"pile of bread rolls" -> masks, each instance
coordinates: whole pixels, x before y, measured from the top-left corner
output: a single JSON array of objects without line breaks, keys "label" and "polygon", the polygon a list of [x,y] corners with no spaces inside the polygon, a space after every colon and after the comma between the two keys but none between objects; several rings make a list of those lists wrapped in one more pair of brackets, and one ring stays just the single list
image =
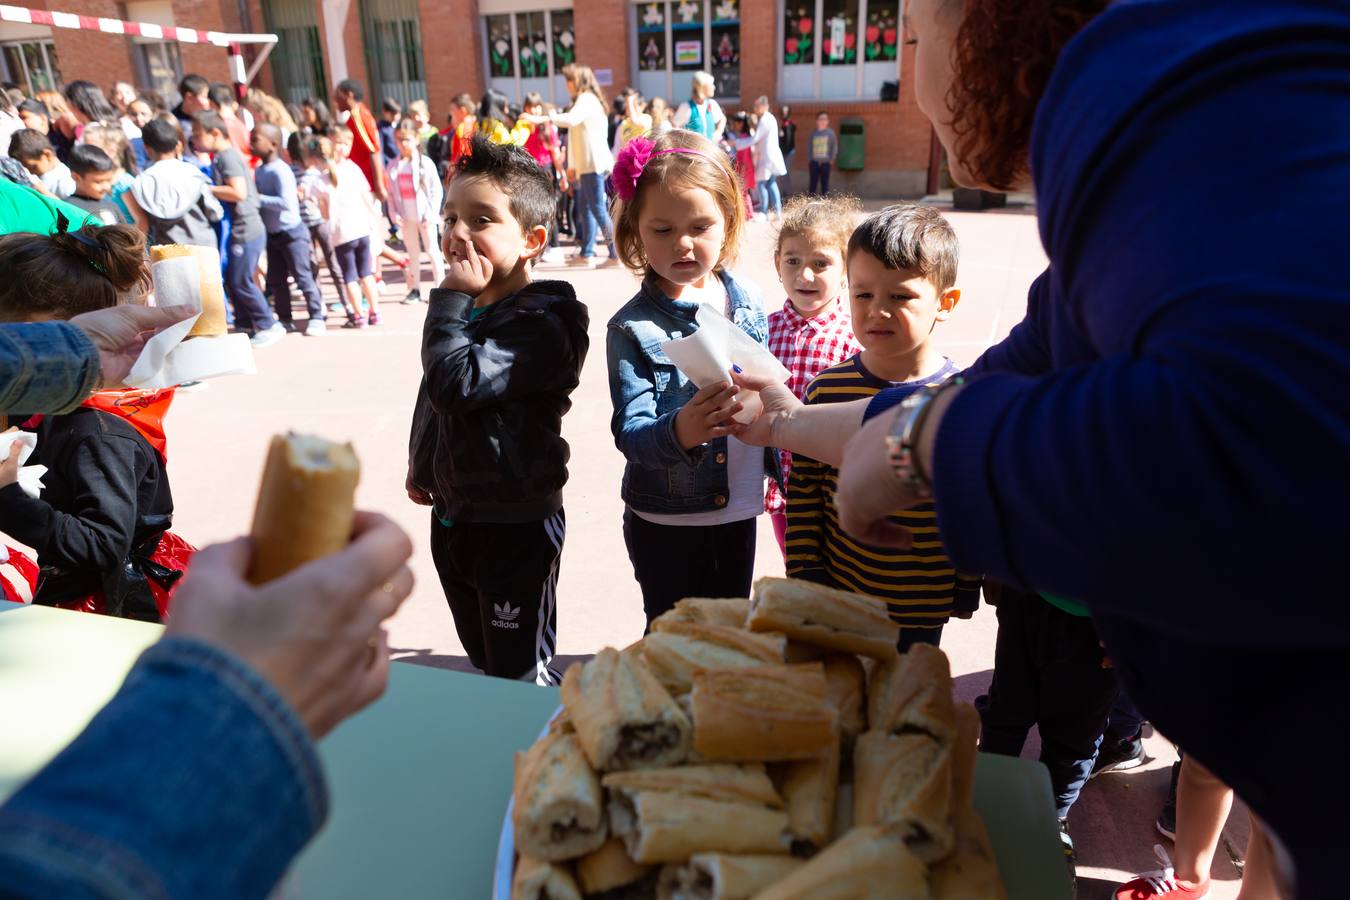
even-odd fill
[{"label": "pile of bread rolls", "polygon": [[753,599],[687,599],[653,622],[650,635],[622,651],[608,648],[566,672],[562,687],[563,711],[533,746],[517,755],[512,826],[518,859],[512,885],[512,899],[655,898],[662,900],[824,900],[828,898],[914,898],[987,900],[1006,897],[983,822],[971,804],[979,719],[974,707],[954,702],[947,656],[925,644],[898,656],[896,630],[882,601],[795,580],[768,578],[756,582]]}]

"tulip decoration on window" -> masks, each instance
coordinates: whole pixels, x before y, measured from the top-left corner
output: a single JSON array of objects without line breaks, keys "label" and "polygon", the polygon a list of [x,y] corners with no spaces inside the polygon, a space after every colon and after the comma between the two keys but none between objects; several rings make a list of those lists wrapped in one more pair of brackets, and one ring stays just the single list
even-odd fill
[{"label": "tulip decoration on window", "polygon": [[864,33],[865,44],[864,51],[864,59],[869,62],[878,61],[887,61],[896,59],[898,50],[898,32],[895,8],[884,8],[869,10],[867,27]]},{"label": "tulip decoration on window", "polygon": [[790,11],[784,46],[784,63],[789,65],[798,64],[808,64],[814,61],[813,40],[814,21],[812,17],[813,11],[804,6],[797,9],[794,16]]}]

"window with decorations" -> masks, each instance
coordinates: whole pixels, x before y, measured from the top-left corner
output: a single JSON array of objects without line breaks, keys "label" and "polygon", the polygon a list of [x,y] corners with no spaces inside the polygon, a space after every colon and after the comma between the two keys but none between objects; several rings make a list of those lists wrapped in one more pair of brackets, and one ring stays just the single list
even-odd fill
[{"label": "window with decorations", "polygon": [[788,99],[878,100],[884,83],[899,80],[900,0],[784,0],[781,57],[780,93]]},{"label": "window with decorations", "polygon": [[547,101],[564,107],[570,100],[561,71],[564,66],[576,62],[576,45],[573,12],[571,8],[494,11],[502,7],[502,3],[482,2],[479,8],[490,13],[483,17],[489,86],[520,102],[529,92],[537,92]]},{"label": "window with decorations", "polygon": [[701,70],[710,72],[716,80],[718,98],[736,100],[740,93],[740,47],[739,0],[637,0],[632,7],[631,53],[637,70],[636,86],[647,97],[663,97],[674,107],[690,97],[693,74]]}]

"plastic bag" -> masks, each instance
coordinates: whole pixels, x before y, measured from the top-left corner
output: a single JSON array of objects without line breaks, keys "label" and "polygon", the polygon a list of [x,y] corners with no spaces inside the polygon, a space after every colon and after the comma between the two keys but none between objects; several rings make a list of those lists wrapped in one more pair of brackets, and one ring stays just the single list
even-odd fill
[{"label": "plastic bag", "polygon": [[60,608],[152,622],[167,621],[174,591],[186,572],[196,548],[172,532],[166,531],[155,535],[133,550],[118,569],[105,576],[102,588],[84,597],[53,604]]},{"label": "plastic bag", "polygon": [[35,561],[19,550],[0,543],[0,593],[6,601],[28,604],[32,602],[38,581],[39,569]]}]

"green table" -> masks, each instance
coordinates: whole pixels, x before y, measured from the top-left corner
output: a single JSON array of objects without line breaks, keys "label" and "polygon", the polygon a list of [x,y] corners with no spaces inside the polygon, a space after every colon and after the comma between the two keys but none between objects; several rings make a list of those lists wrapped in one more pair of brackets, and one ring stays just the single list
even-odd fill
[{"label": "green table", "polygon": [[[333,806],[328,824],[298,860],[279,895],[288,898],[490,898],[497,839],[511,788],[514,751],[528,747],[558,704],[557,690],[404,664],[392,666],[387,696],[331,734],[320,746],[330,785]],[[5,797],[74,737],[115,691],[139,652],[159,636],[160,627],[84,614],[0,603],[0,800]],[[1070,897],[1046,771],[1034,762],[981,755],[976,779],[976,804],[986,820],[1012,900],[1066,900]]]}]

